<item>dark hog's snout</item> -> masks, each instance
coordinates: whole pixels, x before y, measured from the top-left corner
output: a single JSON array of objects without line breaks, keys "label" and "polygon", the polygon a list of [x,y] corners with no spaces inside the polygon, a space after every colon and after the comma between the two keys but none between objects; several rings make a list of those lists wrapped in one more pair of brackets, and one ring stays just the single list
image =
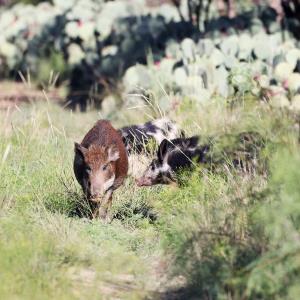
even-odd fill
[{"label": "dark hog's snout", "polygon": [[137,186],[141,187],[146,186],[151,186],[159,184],[169,184],[173,181],[174,181],[172,177],[170,176],[170,172],[167,170],[160,169],[156,169],[154,170],[146,171],[140,178],[136,179],[136,182]]},{"label": "dark hog's snout", "polygon": [[164,182],[164,178],[167,174],[168,173],[160,163],[155,160],[154,160],[146,170],[142,176],[140,178],[136,179],[136,184],[141,187],[144,186],[150,186],[158,184],[163,184]]},{"label": "dark hog's snout", "polygon": [[144,172],[142,176],[137,179],[136,178],[136,182],[137,186],[141,187],[144,186],[150,186],[156,184],[157,178],[159,173],[159,169],[156,161],[154,159]]},{"label": "dark hog's snout", "polygon": [[144,186],[150,186],[154,184],[152,179],[148,177],[144,176],[141,177],[137,179],[136,178],[136,182],[137,186],[141,187]]}]

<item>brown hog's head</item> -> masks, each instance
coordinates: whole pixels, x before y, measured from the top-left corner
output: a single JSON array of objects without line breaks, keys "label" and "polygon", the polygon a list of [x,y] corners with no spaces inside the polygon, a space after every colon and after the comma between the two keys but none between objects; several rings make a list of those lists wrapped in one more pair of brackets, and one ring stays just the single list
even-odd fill
[{"label": "brown hog's head", "polygon": [[79,144],[75,142],[75,156],[74,165],[76,164],[78,170],[75,175],[79,183],[80,183],[85,194],[90,200],[99,201],[99,198],[103,197],[106,192],[113,188],[113,186],[115,179],[116,166],[116,162],[119,158],[119,152],[115,146],[106,147],[95,145],[93,145],[88,148],[86,148]]}]

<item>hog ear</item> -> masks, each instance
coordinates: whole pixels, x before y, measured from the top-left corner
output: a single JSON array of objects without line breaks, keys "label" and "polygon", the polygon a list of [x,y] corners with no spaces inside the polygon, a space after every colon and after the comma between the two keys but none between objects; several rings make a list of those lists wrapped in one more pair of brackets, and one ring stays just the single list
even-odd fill
[{"label": "hog ear", "polygon": [[158,149],[157,156],[159,161],[162,162],[164,157],[165,157],[166,154],[168,149],[169,141],[166,139],[164,139],[160,144]]},{"label": "hog ear", "polygon": [[120,155],[118,149],[115,147],[110,147],[108,150],[108,160],[111,161],[115,161],[119,159]]},{"label": "hog ear", "polygon": [[80,157],[84,158],[85,154],[87,150],[87,149],[80,145],[79,143],[75,142],[74,145],[74,150],[76,155],[77,153]]},{"label": "hog ear", "polygon": [[183,143],[186,148],[193,148],[197,147],[199,139],[199,137],[198,136],[195,136],[185,139]]}]

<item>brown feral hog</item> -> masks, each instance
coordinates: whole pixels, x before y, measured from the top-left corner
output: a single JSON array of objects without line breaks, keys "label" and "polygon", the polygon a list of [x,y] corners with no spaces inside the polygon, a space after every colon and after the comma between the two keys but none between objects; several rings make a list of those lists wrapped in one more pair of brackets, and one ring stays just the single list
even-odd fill
[{"label": "brown feral hog", "polygon": [[126,150],[120,135],[112,126],[109,121],[103,120],[99,120],[94,126],[86,135],[82,141],[81,144],[75,143],[74,171],[76,179],[82,187],[84,193],[89,200],[96,203],[97,207],[93,213],[93,217],[99,217],[103,219],[107,219],[107,211],[111,204],[113,191],[119,187],[123,183],[128,171],[128,160]]}]

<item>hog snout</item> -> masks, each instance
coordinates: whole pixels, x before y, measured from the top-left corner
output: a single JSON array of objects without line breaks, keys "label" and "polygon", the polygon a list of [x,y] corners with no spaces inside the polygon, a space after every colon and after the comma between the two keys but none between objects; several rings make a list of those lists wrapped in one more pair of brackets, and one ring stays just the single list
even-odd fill
[{"label": "hog snout", "polygon": [[90,193],[89,200],[91,200],[93,202],[101,202],[101,198],[102,199],[104,195],[103,194],[100,190],[94,190],[92,189]]},{"label": "hog snout", "polygon": [[136,182],[137,186],[141,187],[144,186],[150,186],[152,185],[152,181],[151,178],[143,177],[136,179]]},{"label": "hog snout", "polygon": [[92,185],[91,188],[91,200],[97,202],[99,202],[101,198],[103,198],[109,191],[113,190],[114,182],[115,184],[115,176],[113,173],[113,176],[108,179],[105,180],[104,183],[102,181],[95,186]]},{"label": "hog snout", "polygon": [[100,198],[98,197],[103,197],[103,195],[104,193],[100,190],[95,189],[97,190],[92,190],[91,193],[91,199]]},{"label": "hog snout", "polygon": [[101,203],[103,197],[101,197],[98,195],[95,195],[91,196],[89,200],[96,203]]},{"label": "hog snout", "polygon": [[90,197],[89,197],[93,202],[96,199],[103,197],[104,193],[103,187],[103,183],[102,182],[97,182],[98,181],[99,181],[98,178],[95,180],[92,181],[97,181],[94,183],[90,184],[90,192],[89,190]]}]

